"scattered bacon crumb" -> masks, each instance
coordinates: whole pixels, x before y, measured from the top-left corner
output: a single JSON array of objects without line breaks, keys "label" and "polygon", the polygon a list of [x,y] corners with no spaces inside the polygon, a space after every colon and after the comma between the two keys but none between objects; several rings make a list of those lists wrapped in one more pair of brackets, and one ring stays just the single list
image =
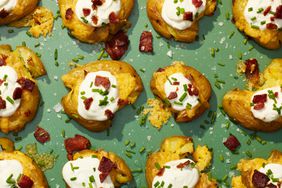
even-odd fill
[{"label": "scattered bacon crumb", "polygon": [[183,15],[183,20],[187,20],[192,22],[193,20],[193,13],[191,12],[185,12]]},{"label": "scattered bacon crumb", "polygon": [[267,29],[278,29],[278,26],[277,25],[272,23],[268,23],[266,26]]},{"label": "scattered bacon crumb", "polygon": [[32,92],[35,86],[35,83],[31,80],[23,77],[21,78],[17,81],[22,87],[22,88],[31,92]]},{"label": "scattered bacon crumb", "polygon": [[118,106],[123,106],[128,104],[129,103],[128,100],[119,99],[118,102]]},{"label": "scattered bacon crumb", "polygon": [[76,134],[75,137],[66,139],[64,142],[65,147],[67,152],[67,156],[69,160],[72,160],[73,156],[74,153],[82,150],[89,149],[91,146],[91,144],[89,140],[83,136]]},{"label": "scattered bacon crumb", "polygon": [[223,144],[231,151],[234,151],[241,145],[237,138],[233,135],[230,135],[227,139]]},{"label": "scattered bacon crumb", "polygon": [[279,5],[276,9],[275,16],[274,14],[275,18],[280,19],[282,19],[282,5]]},{"label": "scattered bacon crumb", "polygon": [[258,188],[262,188],[266,187],[267,184],[270,180],[268,176],[263,173],[259,172],[258,170],[254,170],[254,172],[252,178],[252,182],[254,186]]},{"label": "scattered bacon crumb", "polygon": [[0,110],[5,109],[6,109],[6,101],[2,99],[1,95],[0,98]]},{"label": "scattered bacon crumb", "polygon": [[119,60],[126,52],[128,48],[129,44],[128,36],[122,31],[120,31],[110,40],[105,43],[106,51],[110,56],[113,60]]},{"label": "scattered bacon crumb", "polygon": [[35,137],[37,141],[43,144],[50,140],[50,134],[44,129],[40,127],[37,127],[34,133],[34,137]]},{"label": "scattered bacon crumb", "polygon": [[105,112],[105,114],[109,120],[112,120],[114,117],[114,113],[110,110],[107,109]]},{"label": "scattered bacon crumb", "polygon": [[171,92],[167,98],[170,100],[177,98],[177,96],[178,96],[176,92]]},{"label": "scattered bacon crumb", "polygon": [[98,76],[100,75],[96,76],[95,81],[95,86],[99,86],[101,85],[107,90],[110,88],[111,84],[111,83],[108,77]]},{"label": "scattered bacon crumb", "polygon": [[267,101],[267,94],[262,94],[260,95],[255,95],[253,98],[252,102],[255,103],[261,103],[259,102],[264,103]]},{"label": "scattered bacon crumb", "polygon": [[271,6],[269,6],[264,10],[263,15],[265,16],[270,12],[271,8]]},{"label": "scattered bacon crumb", "polygon": [[151,32],[147,31],[143,31],[140,37],[139,47],[139,51],[142,52],[153,52],[153,36]]},{"label": "scattered bacon crumb", "polygon": [[2,66],[6,65],[6,61],[7,57],[2,55],[0,58],[0,66]]},{"label": "scattered bacon crumb", "polygon": [[172,86],[173,85],[179,85],[181,83],[179,82],[173,82]]},{"label": "scattered bacon crumb", "polygon": [[184,168],[190,164],[191,163],[188,159],[186,162],[178,164],[177,167],[178,168],[182,169],[183,168]]},{"label": "scattered bacon crumb", "polygon": [[120,22],[119,21],[118,16],[114,13],[116,12],[111,12],[109,16],[109,22],[113,24]]},{"label": "scattered bacon crumb", "polygon": [[65,19],[67,20],[71,20],[74,12],[73,11],[71,8],[69,8],[66,10]]},{"label": "scattered bacon crumb", "polygon": [[4,80],[0,79],[0,87],[4,82]]},{"label": "scattered bacon crumb", "polygon": [[157,176],[163,176],[164,172],[165,172],[165,168],[164,167],[162,168],[158,171]]},{"label": "scattered bacon crumb", "polygon": [[34,183],[33,180],[31,180],[28,176],[24,175],[22,175],[18,181],[17,183],[19,187],[20,188],[32,188]]},{"label": "scattered bacon crumb", "polygon": [[90,15],[91,11],[91,9],[85,8],[83,8],[83,14],[85,17],[89,15]]},{"label": "scattered bacon crumb", "polygon": [[93,0],[91,1],[92,3],[92,9],[95,10],[97,9],[97,6],[101,6],[104,2],[104,0]]},{"label": "scattered bacon crumb", "polygon": [[199,8],[203,3],[203,1],[201,0],[192,0],[192,4],[197,8]]},{"label": "scattered bacon crumb", "polygon": [[[15,88],[15,89],[13,93],[13,99],[16,100],[21,98],[22,96],[22,90],[23,92],[22,88],[19,87]],[[1,84],[1,80],[0,82]]]},{"label": "scattered bacon crumb", "polygon": [[260,110],[264,108],[265,104],[260,102],[260,103],[255,104],[254,107],[255,110]]},{"label": "scattered bacon crumb", "polygon": [[197,88],[191,84],[188,84],[188,89],[187,87],[189,95],[192,96],[198,96],[199,94],[199,92]]},{"label": "scattered bacon crumb", "polygon": [[93,101],[93,98],[91,97],[86,99],[83,101],[83,102],[85,106],[85,109],[88,110],[89,110]]},{"label": "scattered bacon crumb", "polygon": [[249,59],[244,62],[246,66],[245,74],[246,78],[252,82],[253,83],[258,83],[259,81],[259,67],[258,63],[256,59]]},{"label": "scattered bacon crumb", "polygon": [[98,17],[94,15],[91,17],[92,22],[96,25],[98,22]]},{"label": "scattered bacon crumb", "polygon": [[161,68],[160,68],[156,71],[158,72],[162,72],[166,70],[162,68]]},{"label": "scattered bacon crumb", "polygon": [[117,165],[114,163],[108,158],[103,156],[99,164],[98,170],[102,173],[99,175],[101,183],[103,183],[106,178],[110,173],[113,169],[117,168]]}]

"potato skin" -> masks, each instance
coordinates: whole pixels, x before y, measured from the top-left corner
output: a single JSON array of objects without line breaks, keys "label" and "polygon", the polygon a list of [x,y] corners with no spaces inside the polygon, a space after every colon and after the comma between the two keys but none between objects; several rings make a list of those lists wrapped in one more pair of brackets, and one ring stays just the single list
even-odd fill
[{"label": "potato skin", "polygon": [[[133,104],[137,99],[140,94],[143,90],[142,80],[132,66],[124,62],[107,60],[102,60],[100,61],[92,62],[80,67],[75,68],[68,73],[62,77],[63,82],[66,87],[72,89],[67,95],[63,97],[61,102],[63,106],[66,113],[80,124],[89,130],[94,132],[98,132],[103,131],[110,127],[112,122],[111,120],[101,121],[95,121],[87,120],[79,116],[77,109],[78,103],[79,86],[84,79],[85,73],[84,71],[91,72],[100,71],[102,70],[111,72],[115,76],[116,76],[119,83],[118,85],[119,93],[119,98],[125,101],[129,104]],[[123,108],[126,104],[119,105],[119,109]]]},{"label": "potato skin", "polygon": [[[118,17],[120,21],[118,23],[112,24],[111,23],[99,28],[96,28],[89,25],[83,23],[79,20],[75,14],[75,8],[77,1],[78,0],[59,0],[58,2],[61,15],[63,22],[64,25],[70,30],[70,34],[79,40],[83,42],[90,43],[104,42],[108,40],[119,31],[123,29],[124,28],[129,27],[130,23],[128,22],[128,18],[130,15],[133,9],[134,5],[134,0],[121,0],[121,9],[119,13]],[[68,9],[70,8],[72,9],[74,13],[72,19],[68,20],[66,18],[66,10]]]},{"label": "potato skin", "polygon": [[19,161],[22,165],[23,167],[23,171],[24,175],[27,175],[34,183],[33,187],[40,188],[48,188],[48,184],[44,174],[34,161],[29,157],[23,153],[19,151],[15,151],[9,152],[4,151],[0,152],[0,160],[15,160]]},{"label": "potato skin", "polygon": [[15,7],[10,13],[7,17],[3,18],[0,18],[0,25],[3,25],[8,24],[12,22],[20,19],[29,14],[36,8],[38,3],[41,0],[19,0],[21,1],[17,1],[17,5]]},{"label": "potato skin", "polygon": [[237,165],[237,169],[241,172],[241,176],[236,176],[232,178],[232,188],[244,188],[246,187],[251,188],[255,188],[252,183],[252,177],[255,169],[256,170],[257,170],[263,166],[263,164],[274,163],[282,164],[282,154],[280,151],[274,150],[273,152],[272,150],[270,157],[267,159],[257,158],[249,160],[245,159],[240,160],[238,164]]},{"label": "potato skin", "polygon": [[108,158],[117,165],[117,169],[113,169],[110,174],[112,180],[115,186],[115,187],[119,187],[123,184],[130,182],[132,179],[132,175],[131,171],[123,159],[118,156],[114,153],[110,152],[107,152],[103,150],[99,150],[95,151],[91,150],[85,150],[75,153],[73,159],[75,160],[81,157],[90,157],[88,156],[96,155],[99,160],[101,160],[103,156]]},{"label": "potato skin", "polygon": [[207,0],[207,5],[205,11],[201,14],[198,17],[190,27],[184,30],[178,30],[172,27],[166,23],[163,19],[161,15],[163,3],[164,3],[164,0],[147,0],[147,14],[150,21],[154,28],[158,33],[166,38],[170,39],[172,38],[178,41],[190,43],[194,41],[195,41],[196,37],[197,37],[199,28],[198,27],[198,23],[200,19],[204,16],[212,16],[216,8],[216,0]]},{"label": "potato skin", "polygon": [[186,76],[192,76],[192,78],[194,82],[195,88],[196,86],[199,91],[199,95],[200,103],[192,109],[190,110],[177,111],[171,108],[170,109],[175,115],[175,120],[178,122],[189,122],[197,118],[202,115],[205,111],[205,110],[209,108],[209,102],[208,102],[211,96],[211,86],[209,82],[205,76],[195,69],[193,67],[187,66],[182,62],[176,61],[171,65],[167,67],[164,68],[164,71],[160,72],[154,72],[150,83],[152,92],[159,98],[164,101],[167,97],[165,94],[164,87],[165,83],[167,80],[167,76],[178,72],[182,73]]},{"label": "potato skin", "polygon": [[254,39],[257,43],[266,48],[271,49],[277,49],[281,47],[282,41],[282,31],[280,30],[272,30],[268,29],[264,30],[263,31],[258,29],[252,28],[245,18],[244,14],[244,10],[247,4],[248,0],[233,0],[233,5],[232,9],[233,13],[233,19],[234,23],[239,30],[243,32],[248,36]]},{"label": "potato skin", "polygon": [[[157,174],[159,170],[155,167],[155,163],[158,163],[161,167],[166,163],[173,160],[177,160],[185,158],[192,154],[199,155],[201,154],[197,153],[199,154],[195,153],[200,151],[199,150],[194,152],[193,141],[191,137],[181,136],[172,136],[167,138],[163,141],[161,145],[160,150],[153,153],[148,156],[146,164],[146,171],[145,175],[146,175],[147,186],[150,188],[152,187],[152,183],[154,178]],[[216,188],[217,184],[215,180],[209,180],[207,175],[205,173],[201,173],[200,176],[199,182],[197,183],[196,188]],[[209,166],[210,165],[211,159],[210,159],[206,165],[207,166],[203,166],[203,170]],[[195,162],[196,162],[196,166],[198,165],[198,161],[194,158]],[[209,155],[211,155],[211,153],[209,150]],[[205,147],[207,146],[203,146],[201,147]]]},{"label": "potato skin", "polygon": [[10,117],[0,117],[0,131],[4,133],[8,133],[12,131],[14,132],[18,132],[22,130],[28,122],[32,121],[36,114],[38,106],[40,99],[40,95],[38,87],[35,78],[46,74],[46,72],[43,64],[33,51],[26,47],[18,46],[13,52],[10,45],[0,45],[0,56],[3,55],[8,57],[6,60],[6,64],[14,68],[18,75],[18,78],[24,77],[31,80],[36,84],[32,92],[23,90],[23,92],[20,105],[16,112]]},{"label": "potato skin", "polygon": [[[268,123],[254,117],[252,113],[250,104],[251,98],[254,93],[253,91],[235,89],[225,94],[222,104],[224,111],[228,114],[231,119],[240,124],[246,128],[253,130],[259,131],[270,132],[276,131],[282,128],[282,117],[281,117],[274,121]],[[262,86],[258,86],[259,90],[271,87],[278,86],[282,85],[282,59],[273,59],[271,64],[266,68],[262,75],[264,82]]]}]

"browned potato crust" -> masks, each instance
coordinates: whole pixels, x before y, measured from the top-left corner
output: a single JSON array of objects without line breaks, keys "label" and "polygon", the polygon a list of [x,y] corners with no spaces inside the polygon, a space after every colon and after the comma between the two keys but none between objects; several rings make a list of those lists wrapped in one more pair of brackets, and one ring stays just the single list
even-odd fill
[{"label": "browned potato crust", "polygon": [[257,43],[266,48],[271,49],[275,49],[280,48],[280,47],[282,43],[282,31],[280,30],[272,30],[268,29],[264,30],[263,31],[258,29],[252,28],[250,24],[246,21],[244,14],[244,11],[247,4],[248,0],[233,0],[233,9],[232,7],[233,13],[233,19],[236,26],[239,30],[243,32],[248,36],[254,39]]},{"label": "browned potato crust", "polygon": [[[77,1],[78,0],[60,0],[58,1],[62,19],[63,20],[63,24],[70,30],[71,35],[72,35],[79,40],[83,42],[90,43],[104,42],[108,40],[119,31],[125,28],[129,27],[130,23],[128,21],[128,17],[129,17],[134,6],[134,0],[121,0],[121,9],[118,16],[119,20],[119,22],[114,24],[111,23],[99,28],[97,28],[93,27],[81,22],[77,17],[75,14],[75,8]],[[68,20],[66,18],[66,12],[70,7],[73,11],[73,14],[72,19]]]},{"label": "browned potato crust", "polygon": [[[64,96],[62,99],[62,104],[66,113],[80,124],[86,128],[91,131],[97,132],[105,130],[111,126],[111,120],[103,121],[90,121],[83,118],[78,114],[77,110],[79,87],[83,80],[84,80],[85,72],[105,71],[108,71],[116,77],[118,81],[119,98],[124,101],[128,104],[133,104],[137,99],[140,94],[143,90],[142,80],[132,66],[124,62],[107,60],[102,60],[100,61],[92,62],[80,67],[74,69],[62,77],[65,86],[71,89],[68,95]],[[119,109],[123,108],[126,104],[119,105]]]},{"label": "browned potato crust", "polygon": [[163,101],[167,99],[164,89],[165,82],[167,81],[167,77],[173,74],[178,72],[182,73],[186,76],[191,76],[193,80],[195,86],[199,91],[199,98],[200,102],[199,105],[198,105],[191,109],[187,109],[182,111],[175,111],[174,109],[170,108],[171,111],[175,114],[175,118],[177,122],[189,122],[197,118],[202,115],[205,111],[205,110],[209,108],[209,100],[211,96],[211,87],[209,82],[206,77],[194,68],[189,66],[187,66],[182,62],[176,61],[171,65],[167,67],[164,68],[164,71],[160,72],[154,72],[153,76],[151,80],[151,89],[154,94],[155,95]]},{"label": "browned potato crust", "polygon": [[24,90],[22,96],[20,105],[16,112],[12,116],[8,117],[0,117],[0,131],[4,133],[8,133],[12,131],[14,132],[18,132],[22,130],[28,122],[32,121],[36,114],[40,98],[39,90],[35,78],[46,74],[43,63],[41,61],[34,52],[32,52],[29,48],[22,46],[17,47],[13,52],[10,45],[0,45],[0,56],[7,56],[6,64],[14,68],[17,73],[19,78],[23,77],[31,80],[36,84],[32,92]]},{"label": "browned potato crust", "polygon": [[22,164],[23,168],[23,174],[29,177],[34,183],[33,187],[40,188],[48,188],[48,184],[44,174],[43,173],[34,161],[29,157],[23,153],[19,151],[15,151],[9,152],[4,151],[0,152],[0,160],[15,160],[19,161]]},{"label": "browned potato crust", "polygon": [[8,16],[4,18],[0,18],[0,25],[4,25],[20,19],[29,14],[36,8],[39,1],[40,0],[19,0],[17,3],[16,7],[10,12]]},{"label": "browned potato crust", "polygon": [[[153,153],[149,155],[146,164],[146,178],[148,187],[151,188],[154,177],[156,176],[159,170],[156,168],[155,164],[158,163],[162,167],[169,161],[177,160],[185,158],[193,154],[193,159],[195,160],[197,168],[201,171],[205,169],[210,165],[211,161],[211,157],[208,157],[207,161],[203,163],[204,158],[200,159],[194,156],[206,155],[210,156],[213,154],[209,151],[201,154],[202,151],[207,149],[207,146],[198,146],[203,149],[199,149],[197,148],[194,152],[193,141],[191,137],[181,136],[173,136],[165,139],[162,143],[159,151]],[[216,188],[217,184],[215,180],[210,180],[206,173],[201,173],[199,181],[196,186],[196,188]],[[200,163],[201,168],[202,169],[198,168]]]},{"label": "browned potato crust", "polygon": [[[245,127],[252,130],[270,132],[275,131],[282,128],[282,117],[281,117],[274,121],[267,123],[260,120],[254,117],[251,111],[250,101],[254,91],[242,90],[237,88],[228,92],[224,97],[222,102],[224,110],[229,116],[233,120]],[[264,71],[261,76],[263,81],[263,85],[257,86],[258,90],[276,86],[282,86],[282,59],[273,59],[271,63]]]},{"label": "browned potato crust", "polygon": [[184,30],[178,30],[174,28],[169,25],[163,20],[161,15],[163,3],[164,3],[164,0],[147,0],[147,14],[149,19],[155,30],[163,36],[168,39],[173,38],[178,41],[187,42],[191,42],[195,41],[196,37],[197,37],[199,28],[198,27],[198,23],[200,19],[204,16],[212,16],[216,8],[216,0],[207,0],[207,5],[205,11],[201,14],[198,17],[190,27]]},{"label": "browned potato crust", "polygon": [[282,154],[280,151],[274,150],[273,152],[272,150],[270,157],[266,160],[267,159],[257,158],[249,160],[245,159],[240,160],[240,161],[237,165],[237,169],[241,172],[241,176],[237,176],[232,178],[232,188],[255,188],[253,184],[252,183],[252,178],[254,171],[259,169],[264,165],[262,164],[275,163],[282,164]]},{"label": "browned potato crust", "polygon": [[123,184],[130,182],[132,180],[132,176],[131,171],[123,159],[118,156],[114,153],[110,152],[107,152],[103,150],[99,150],[95,151],[91,150],[85,150],[75,153],[73,159],[75,160],[81,157],[86,157],[94,155],[100,160],[103,158],[101,157],[105,157],[109,159],[118,166],[117,167],[117,168],[112,170],[110,174],[112,180],[115,186],[115,187],[119,187]]}]

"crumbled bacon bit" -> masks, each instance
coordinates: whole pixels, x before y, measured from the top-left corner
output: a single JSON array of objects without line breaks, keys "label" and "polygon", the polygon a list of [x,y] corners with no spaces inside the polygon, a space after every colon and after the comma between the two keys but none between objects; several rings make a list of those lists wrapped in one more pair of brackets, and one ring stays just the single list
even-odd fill
[{"label": "crumbled bacon bit", "polygon": [[263,94],[259,95],[255,95],[253,98],[252,102],[255,103],[265,103],[267,100],[267,94]]},{"label": "crumbled bacon bit", "polygon": [[259,81],[259,67],[258,63],[256,59],[249,59],[245,61],[246,68],[245,73],[246,78],[250,80],[253,83],[258,83]]},{"label": "crumbled bacon bit", "polygon": [[7,57],[2,55],[0,58],[0,66],[2,66],[6,65],[6,61]]},{"label": "crumbled bacon bit", "polygon": [[109,16],[109,22],[112,24],[118,23],[119,21],[118,16],[114,13],[116,12],[111,12]]},{"label": "crumbled bacon bit", "polygon": [[105,43],[106,51],[110,56],[113,60],[119,60],[126,52],[128,48],[129,43],[128,36],[122,31],[120,31],[110,40]]},{"label": "crumbled bacon bit", "polygon": [[98,17],[94,15],[91,17],[92,22],[96,25],[98,22]]},{"label": "crumbled bacon bit", "polygon": [[178,96],[176,92],[170,92],[169,96],[167,98],[170,100],[177,98],[177,96]]},{"label": "crumbled bacon bit", "polygon": [[23,92],[22,88],[19,87],[15,88],[15,89],[13,93],[13,99],[16,100],[21,98],[22,96],[22,90]]},{"label": "crumbled bacon bit", "polygon": [[1,95],[0,98],[0,110],[5,109],[6,109],[6,101],[2,99]]},{"label": "crumbled bacon bit", "polygon": [[17,81],[22,87],[22,88],[31,92],[32,92],[35,86],[35,83],[31,80],[23,77],[21,78]]},{"label": "crumbled bacon bit", "polygon": [[34,133],[34,137],[35,137],[37,141],[43,144],[50,140],[50,134],[44,129],[40,127],[37,127]]},{"label": "crumbled bacon bit", "polygon": [[183,20],[187,20],[192,22],[193,20],[193,13],[191,12],[185,12],[183,15]]},{"label": "crumbled bacon bit", "polygon": [[34,183],[33,180],[31,180],[28,176],[24,175],[22,175],[18,181],[17,183],[19,187],[20,188],[32,188]]},{"label": "crumbled bacon bit", "polygon": [[182,169],[183,168],[184,168],[190,164],[191,163],[188,159],[186,162],[178,164],[177,167],[178,168]]},{"label": "crumbled bacon bit", "polygon": [[197,8],[199,8],[203,3],[203,1],[201,0],[192,0],[192,4]]},{"label": "crumbled bacon bit", "polygon": [[98,76],[100,75],[96,76],[95,81],[95,86],[97,86],[97,87],[101,85],[107,90],[110,88],[111,84],[111,83],[108,77]]},{"label": "crumbled bacon bit", "polygon": [[275,21],[275,17],[273,16],[271,17],[270,18],[271,21]]},{"label": "crumbled bacon bit", "polygon": [[114,117],[114,113],[110,110],[107,109],[105,112],[105,114],[109,120],[112,120]]},{"label": "crumbled bacon bit", "polygon": [[172,86],[173,85],[179,85],[181,83],[179,82],[173,82]]},{"label": "crumbled bacon bit", "polygon": [[274,93],[274,94],[277,99],[279,94],[280,93],[276,92]]},{"label": "crumbled bacon bit", "polygon": [[5,18],[9,15],[9,11],[8,13],[5,9],[2,9],[0,12],[0,18],[4,19]]},{"label": "crumbled bacon bit", "polygon": [[4,80],[0,79],[0,87],[4,82]]},{"label": "crumbled bacon bit", "polygon": [[264,108],[265,104],[261,102],[257,103],[254,105],[254,110],[260,110]]},{"label": "crumbled bacon bit", "polygon": [[109,174],[100,173],[99,176],[100,182],[103,183],[107,177],[108,175]]},{"label": "crumbled bacon bit", "polygon": [[92,9],[95,10],[97,9],[97,6],[101,6],[104,2],[104,0],[92,0]]},{"label": "crumbled bacon bit", "polygon": [[140,37],[139,46],[139,51],[142,52],[153,52],[153,36],[151,32],[147,31],[143,31]]},{"label": "crumbled bacon bit", "polygon": [[98,170],[102,173],[99,175],[101,183],[103,183],[106,178],[110,173],[113,169],[117,168],[117,165],[114,163],[108,158],[103,156],[99,164]]},{"label": "crumbled bacon bit", "polygon": [[272,29],[270,30],[274,29],[278,29],[278,26],[277,25],[272,23],[268,23],[266,26],[267,29]]},{"label": "crumbled bacon bit", "polygon": [[91,97],[86,99],[83,101],[83,102],[85,106],[85,109],[88,110],[89,110],[93,101],[93,98]]},{"label": "crumbled bacon bit", "polygon": [[164,167],[162,168],[158,171],[157,176],[163,176],[164,172],[165,172],[165,168]]},{"label": "crumbled bacon bit", "polygon": [[66,139],[64,142],[65,147],[67,152],[67,156],[69,160],[72,160],[73,156],[74,153],[82,150],[89,149],[91,146],[91,144],[89,140],[83,136],[76,134],[75,137]]},{"label": "crumbled bacon bit", "polygon": [[65,19],[67,20],[71,20],[74,12],[73,11],[71,8],[69,8],[66,10]]},{"label": "crumbled bacon bit", "polygon": [[270,12],[271,8],[271,6],[269,6],[264,10],[263,15],[265,16]]},{"label": "crumbled bacon bit", "polygon": [[91,9],[87,8],[83,8],[83,14],[85,18],[86,16],[90,15],[91,11]]},{"label": "crumbled bacon bit", "polygon": [[162,68],[161,68],[160,68],[156,71],[158,72],[162,72],[166,70]]},{"label": "crumbled bacon bit", "polygon": [[128,100],[119,99],[118,102],[118,106],[123,106],[129,104]]},{"label": "crumbled bacon bit", "polygon": [[275,18],[280,19],[282,19],[282,5],[279,5],[276,9],[275,16],[274,14]]},{"label": "crumbled bacon bit", "polygon": [[230,135],[227,139],[223,144],[231,151],[234,151],[241,145],[237,138],[233,135]]},{"label": "crumbled bacon bit", "polygon": [[198,96],[199,94],[199,93],[198,89],[191,84],[188,84],[188,92],[190,96]]},{"label": "crumbled bacon bit", "polygon": [[263,173],[259,172],[258,170],[254,170],[253,176],[252,177],[252,181],[253,185],[257,188],[265,188],[267,184],[270,180],[268,176]]},{"label": "crumbled bacon bit", "polygon": [[281,186],[277,186],[272,183],[268,184],[267,183],[267,188],[279,188]]}]

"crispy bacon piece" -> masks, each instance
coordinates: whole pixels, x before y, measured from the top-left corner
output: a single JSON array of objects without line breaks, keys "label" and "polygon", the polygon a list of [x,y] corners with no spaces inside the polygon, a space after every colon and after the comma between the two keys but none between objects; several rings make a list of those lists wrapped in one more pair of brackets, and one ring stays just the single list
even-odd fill
[{"label": "crispy bacon piece", "polygon": [[271,6],[269,6],[264,10],[263,15],[265,16],[270,12],[271,8]]},{"label": "crispy bacon piece", "polygon": [[227,139],[223,144],[231,151],[234,151],[241,145],[237,138],[233,135],[230,135]]},{"label": "crispy bacon piece", "polygon": [[113,169],[117,168],[116,164],[112,162],[109,158],[103,156],[99,164],[98,170],[102,173],[98,176],[100,177],[100,181],[103,183],[106,178],[110,173]]},{"label": "crispy bacon piece", "polygon": [[92,3],[92,9],[95,10],[97,9],[97,6],[101,6],[104,2],[104,0],[93,0],[91,1]]},{"label": "crispy bacon piece", "polygon": [[50,140],[50,134],[44,129],[40,127],[37,127],[34,133],[34,137],[35,137],[37,141],[43,144]]},{"label": "crispy bacon piece", "polygon": [[32,92],[35,86],[35,83],[31,80],[23,77],[19,79],[18,80],[17,82],[21,85],[24,90],[28,90],[28,91]]},{"label": "crispy bacon piece", "polygon": [[187,89],[190,96],[198,96],[199,94],[199,93],[198,89],[191,84],[188,84],[188,88]]},{"label": "crispy bacon piece", "polygon": [[4,80],[0,79],[0,87],[4,82]]},{"label": "crispy bacon piece", "polygon": [[253,83],[258,83],[259,81],[259,67],[258,63],[256,59],[249,59],[244,62],[246,66],[245,74],[246,78],[252,82]]},{"label": "crispy bacon piece", "polygon": [[188,159],[186,162],[178,164],[177,167],[178,168],[182,169],[183,168],[184,168],[190,164],[191,163]]},{"label": "crispy bacon piece", "polygon": [[6,101],[2,99],[1,95],[0,98],[0,110],[5,109],[6,109]]},{"label": "crispy bacon piece", "polygon": [[118,99],[118,106],[123,106],[129,104],[128,100]]},{"label": "crispy bacon piece", "polygon": [[111,84],[111,83],[108,77],[98,76],[100,75],[96,76],[95,81],[95,86],[97,86],[97,87],[101,85],[107,90],[110,88]]},{"label": "crispy bacon piece", "polygon": [[165,172],[165,168],[164,167],[162,168],[158,171],[157,176],[163,176],[164,172]]},{"label": "crispy bacon piece", "polygon": [[66,11],[65,18],[67,20],[71,20],[73,16],[73,12],[74,13],[72,9],[70,8],[69,7]]},{"label": "crispy bacon piece", "polygon": [[111,12],[109,16],[109,22],[112,24],[118,23],[119,22],[119,18],[118,17],[115,13],[116,12]]},{"label": "crispy bacon piece", "polygon": [[199,8],[203,3],[203,1],[201,0],[192,0],[192,4],[197,8]]},{"label": "crispy bacon piece", "polygon": [[83,8],[82,12],[83,10],[83,14],[86,18],[86,16],[90,15],[91,11],[91,9],[87,8]]},{"label": "crispy bacon piece", "polygon": [[281,186],[277,186],[272,183],[271,183],[267,185],[267,188],[279,188]]},{"label": "crispy bacon piece", "polygon": [[267,100],[267,94],[262,94],[260,95],[255,95],[252,101],[254,103],[265,103]]},{"label": "crispy bacon piece", "polygon": [[169,96],[167,98],[170,100],[177,98],[177,96],[178,96],[176,92],[170,92]]},{"label": "crispy bacon piece", "polygon": [[153,37],[151,32],[147,31],[143,31],[140,38],[139,47],[139,51],[142,52],[153,52]]},{"label": "crispy bacon piece", "polygon": [[4,19],[5,18],[9,15],[9,11],[8,13],[5,9],[2,9],[0,12],[0,18]]},{"label": "crispy bacon piece", "polygon": [[278,26],[276,24],[272,23],[268,23],[266,26],[267,29],[272,29],[270,30],[274,29],[272,30],[277,29],[278,29]]},{"label": "crispy bacon piece", "polygon": [[0,58],[0,66],[2,66],[6,65],[6,61],[7,57],[2,55]]},{"label": "crispy bacon piece", "polygon": [[282,19],[282,5],[279,5],[276,9],[275,16],[274,14],[275,18],[280,19]]},{"label": "crispy bacon piece", "polygon": [[93,101],[93,98],[91,97],[86,99],[83,101],[83,102],[85,106],[85,109],[88,110],[89,110]]},{"label": "crispy bacon piece", "polygon": [[13,93],[13,99],[16,100],[21,98],[22,96],[22,90],[23,92],[22,88],[19,87],[15,88],[15,89]]},{"label": "crispy bacon piece", "polygon": [[94,15],[91,17],[92,22],[96,25],[98,22],[98,17]]},{"label": "crispy bacon piece", "polygon": [[83,136],[76,134],[75,137],[66,139],[64,142],[65,147],[67,152],[67,156],[69,160],[72,160],[73,154],[74,153],[82,150],[89,149],[91,146],[91,144],[89,140]]},{"label": "crispy bacon piece", "polygon": [[17,183],[19,187],[20,188],[32,188],[33,184],[34,184],[33,180],[31,180],[28,176],[24,175],[22,175],[18,181]]},{"label": "crispy bacon piece", "polygon": [[128,48],[129,44],[128,36],[122,31],[120,31],[110,40],[105,43],[106,52],[108,53],[113,60],[119,60],[126,52]]},{"label": "crispy bacon piece", "polygon": [[107,109],[105,112],[105,114],[109,120],[112,120],[114,117],[114,113],[110,110]]},{"label": "crispy bacon piece", "polygon": [[181,83],[179,82],[173,82],[172,86],[173,85],[179,85]]},{"label": "crispy bacon piece", "polygon": [[267,184],[270,180],[268,176],[258,171],[259,170],[254,170],[254,172],[252,178],[252,182],[254,186],[254,187],[259,188],[265,188]]},{"label": "crispy bacon piece", "polygon": [[256,110],[260,110],[264,108],[265,104],[261,102],[258,102],[260,103],[256,103],[254,106],[255,111]]},{"label": "crispy bacon piece", "polygon": [[187,20],[192,22],[193,20],[193,13],[191,12],[185,12],[183,15],[183,20]]},{"label": "crispy bacon piece", "polygon": [[161,68],[160,68],[156,71],[158,72],[162,72],[166,70],[162,68]]}]

